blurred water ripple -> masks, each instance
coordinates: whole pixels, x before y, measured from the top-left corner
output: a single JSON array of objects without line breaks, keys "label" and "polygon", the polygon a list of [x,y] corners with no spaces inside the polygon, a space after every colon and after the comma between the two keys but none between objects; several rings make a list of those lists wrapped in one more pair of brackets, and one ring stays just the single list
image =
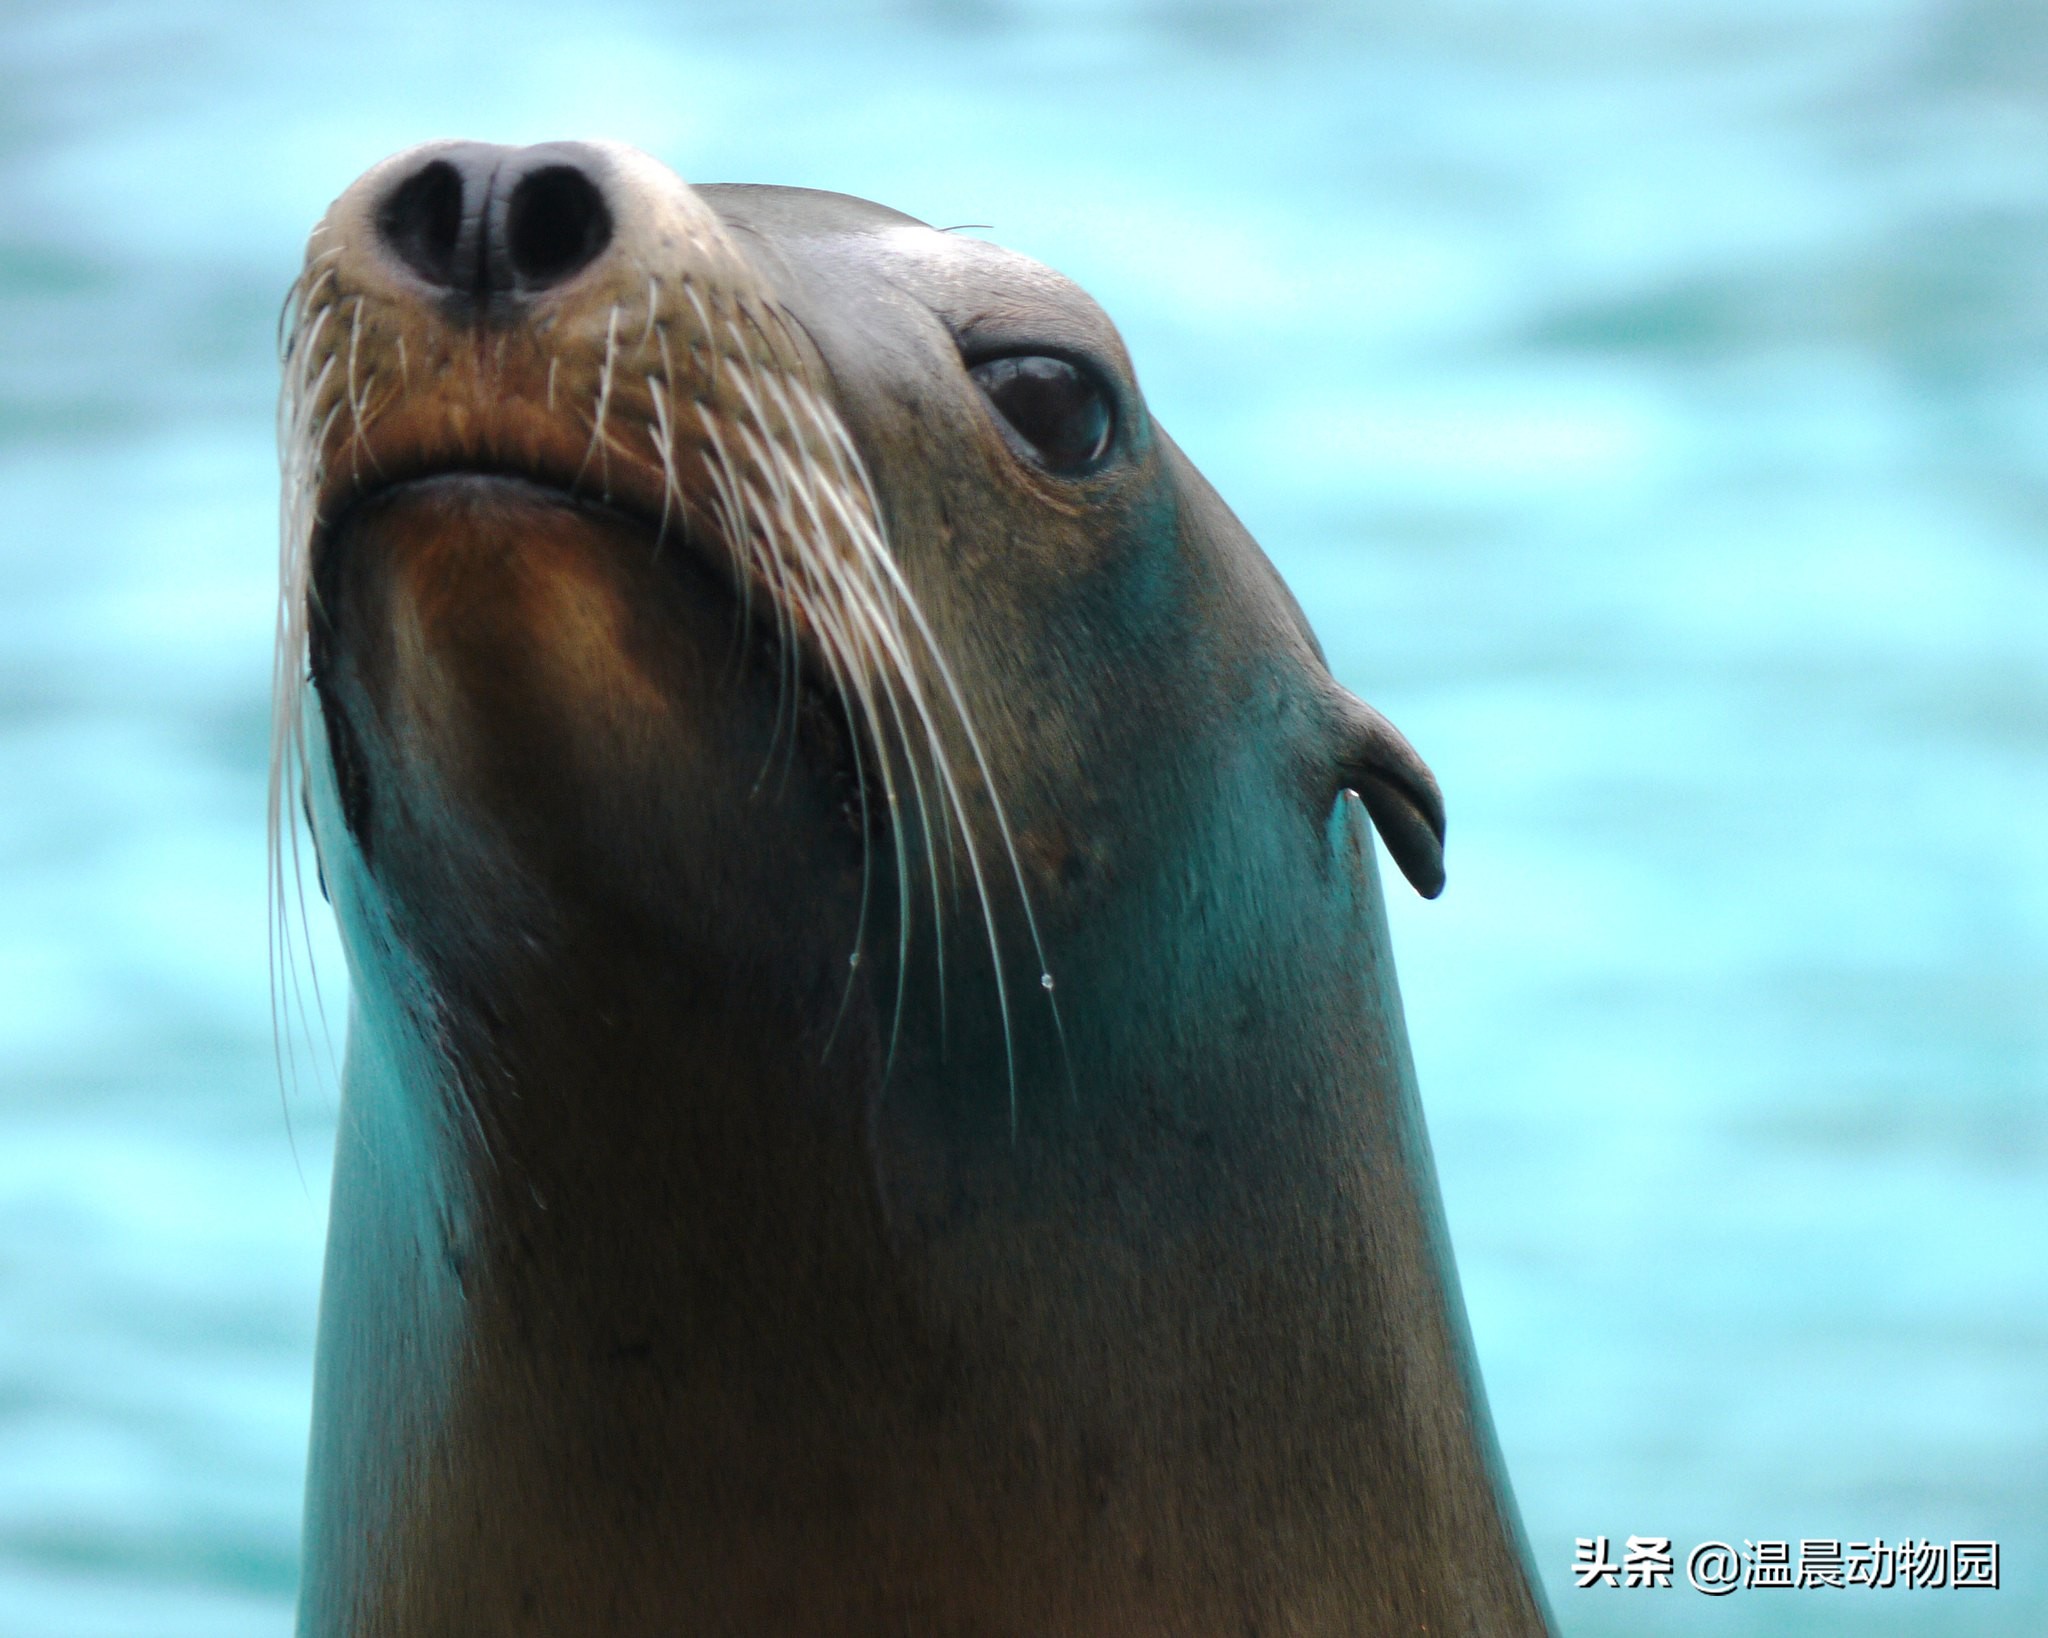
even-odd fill
[{"label": "blurred water ripple", "polygon": [[[971,222],[1078,277],[1122,323],[1156,411],[1282,564],[1346,679],[1400,721],[1438,770],[1451,804],[1450,894],[1393,905],[1410,1019],[1480,1351],[1533,1542],[1568,1633],[2017,1634],[2048,1631],[2048,533],[2048,20],[2018,0],[1457,0],[1451,4],[944,0],[868,5],[460,5],[364,0],[311,17],[252,0],[41,6],[0,4],[0,1228],[0,1638],[207,1638],[288,1631],[332,1096],[313,1058],[280,1103],[265,970],[261,814],[274,529],[272,324],[305,232],[332,194],[383,152],[431,136],[621,136],[699,177],[840,187],[941,223]],[[1573,1536],[1864,1537],[2001,1538],[2001,1593],[1607,1594],[1570,1591]]]}]

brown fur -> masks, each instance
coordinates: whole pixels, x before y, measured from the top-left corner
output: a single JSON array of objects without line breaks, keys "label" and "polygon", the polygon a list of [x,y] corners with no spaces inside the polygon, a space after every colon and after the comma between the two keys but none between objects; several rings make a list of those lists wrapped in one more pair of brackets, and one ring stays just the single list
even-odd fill
[{"label": "brown fur", "polygon": [[[375,210],[428,153],[390,160],[340,199],[310,245],[288,366],[287,684],[310,659],[313,695],[282,691],[284,767],[304,733],[314,827],[355,983],[322,1333],[300,1631],[312,1638],[834,1633],[948,1635],[1534,1634],[1546,1630],[1472,1365],[1401,1022],[1362,793],[1406,869],[1432,887],[1441,817],[1427,772],[1385,721],[1341,690],[1264,556],[1147,414],[1114,328],[1057,274],[859,201],[787,189],[688,189],[640,155],[564,146],[604,187],[616,228],[606,254],[558,289],[481,316],[457,314],[378,248]],[[1005,347],[1088,359],[1116,395],[1119,442],[1099,469],[1060,479],[1019,453],[962,362]]]}]

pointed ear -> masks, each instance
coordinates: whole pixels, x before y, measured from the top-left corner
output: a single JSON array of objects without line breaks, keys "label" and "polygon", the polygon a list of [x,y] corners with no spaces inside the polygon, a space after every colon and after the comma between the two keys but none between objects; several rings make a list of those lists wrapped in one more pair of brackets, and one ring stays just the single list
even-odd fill
[{"label": "pointed ear", "polygon": [[1402,734],[1382,714],[1340,687],[1334,693],[1340,736],[1336,788],[1356,790],[1402,874],[1424,898],[1435,898],[1444,886],[1443,844],[1446,821],[1441,795],[1434,776]]}]

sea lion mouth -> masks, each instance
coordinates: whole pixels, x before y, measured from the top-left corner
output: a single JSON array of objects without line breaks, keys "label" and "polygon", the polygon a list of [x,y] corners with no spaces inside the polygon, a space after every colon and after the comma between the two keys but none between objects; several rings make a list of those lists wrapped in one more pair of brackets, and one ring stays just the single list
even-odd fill
[{"label": "sea lion mouth", "polygon": [[351,515],[364,504],[413,483],[446,475],[515,480],[578,504],[600,505],[641,523],[658,542],[688,539],[701,550],[707,547],[701,499],[670,480],[659,465],[628,458],[619,450],[594,451],[589,434],[559,413],[508,394],[493,403],[479,382],[471,391],[400,395],[379,406],[375,420],[353,432],[336,454],[323,459],[308,537],[315,552],[343,531]]},{"label": "sea lion mouth", "polygon": [[[757,666],[780,675],[802,696],[794,702],[801,714],[814,718],[828,701],[846,734],[863,730],[845,711],[844,684],[821,649],[808,601],[787,596],[787,585],[742,542],[727,539],[706,496],[646,463],[619,458],[597,459],[580,429],[516,399],[496,404],[392,404],[323,485],[308,533],[309,583],[315,594],[332,572],[332,560],[361,516],[436,485],[469,481],[501,488],[503,499],[603,513],[644,540],[650,561],[697,596],[730,606],[735,645]],[[463,422],[465,439],[407,442],[413,422]]]},{"label": "sea lion mouth", "polygon": [[311,532],[312,578],[317,602],[321,585],[332,577],[336,553],[346,553],[349,540],[366,516],[450,489],[469,488],[491,493],[508,517],[524,506],[602,514],[647,544],[649,559],[673,566],[685,564],[707,585],[738,601],[729,576],[719,573],[720,563],[685,526],[627,498],[601,494],[579,486],[573,472],[506,461],[463,459],[448,461],[416,456],[384,466],[372,480],[353,483],[320,515]]},{"label": "sea lion mouth", "polygon": [[481,450],[386,449],[329,485],[317,508],[308,539],[314,585],[319,585],[331,555],[344,543],[358,520],[373,508],[402,503],[407,494],[443,484],[474,483],[501,489],[508,498],[523,496],[538,504],[593,510],[607,514],[646,539],[650,556],[673,565],[685,561],[737,599],[728,557],[704,540],[701,526],[692,527],[685,509],[664,505],[641,484],[591,485],[580,466],[558,451],[532,450],[525,459],[494,452],[488,443]]},{"label": "sea lion mouth", "polygon": [[386,467],[371,481],[355,483],[323,509],[310,537],[316,584],[328,558],[344,542],[359,519],[369,510],[403,501],[407,494],[438,485],[470,482],[504,489],[507,495],[527,494],[536,502],[605,511],[644,533],[657,552],[672,542],[701,550],[701,543],[689,541],[689,530],[622,499],[578,489],[573,472],[488,460],[442,461],[418,456]]},{"label": "sea lion mouth", "polygon": [[[729,633],[728,656],[714,669],[730,682],[749,672],[781,691],[775,720],[787,719],[804,743],[814,775],[839,790],[839,807],[855,830],[863,828],[858,771],[878,750],[806,634],[750,596],[726,553],[710,548],[673,517],[616,495],[609,498],[578,487],[573,474],[508,463],[444,465],[419,457],[382,472],[376,482],[358,485],[314,533],[312,591],[316,612],[311,647],[316,682],[339,645],[349,642],[353,599],[336,593],[354,546],[368,533],[430,554],[438,549],[437,533],[453,515],[488,519],[511,557],[533,542],[523,534],[530,527],[543,537],[542,553],[560,551],[563,516],[584,521],[570,529],[578,556],[614,559],[610,571],[645,589],[649,575],[708,613],[708,620],[690,622],[690,644],[717,646],[716,631]],[[337,757],[346,757],[346,734],[335,736]]]}]

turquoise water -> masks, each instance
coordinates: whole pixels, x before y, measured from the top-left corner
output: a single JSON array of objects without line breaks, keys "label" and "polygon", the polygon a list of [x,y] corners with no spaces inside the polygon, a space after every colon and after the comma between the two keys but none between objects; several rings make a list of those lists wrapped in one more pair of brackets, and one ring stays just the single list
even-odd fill
[{"label": "turquoise water", "polygon": [[[274,520],[272,323],[306,230],[332,195],[385,151],[435,135],[624,137],[697,177],[844,188],[942,224],[976,222],[1083,281],[1122,323],[1155,409],[1282,564],[1348,682],[1390,712],[1437,768],[1452,812],[1447,897],[1392,905],[1410,1021],[1478,1343],[1530,1534],[1567,1634],[2039,1634],[2048,1626],[2048,90],[2048,22],[2036,7],[1890,0],[1457,0],[1439,5],[949,1],[862,7],[493,4],[15,4],[0,6],[0,1281],[0,1638],[226,1638],[287,1633],[333,1091],[313,1072],[280,1098],[265,976],[261,808]],[[1898,1539],[1999,1538],[2002,1592],[1574,1592],[1573,1537]]]}]

